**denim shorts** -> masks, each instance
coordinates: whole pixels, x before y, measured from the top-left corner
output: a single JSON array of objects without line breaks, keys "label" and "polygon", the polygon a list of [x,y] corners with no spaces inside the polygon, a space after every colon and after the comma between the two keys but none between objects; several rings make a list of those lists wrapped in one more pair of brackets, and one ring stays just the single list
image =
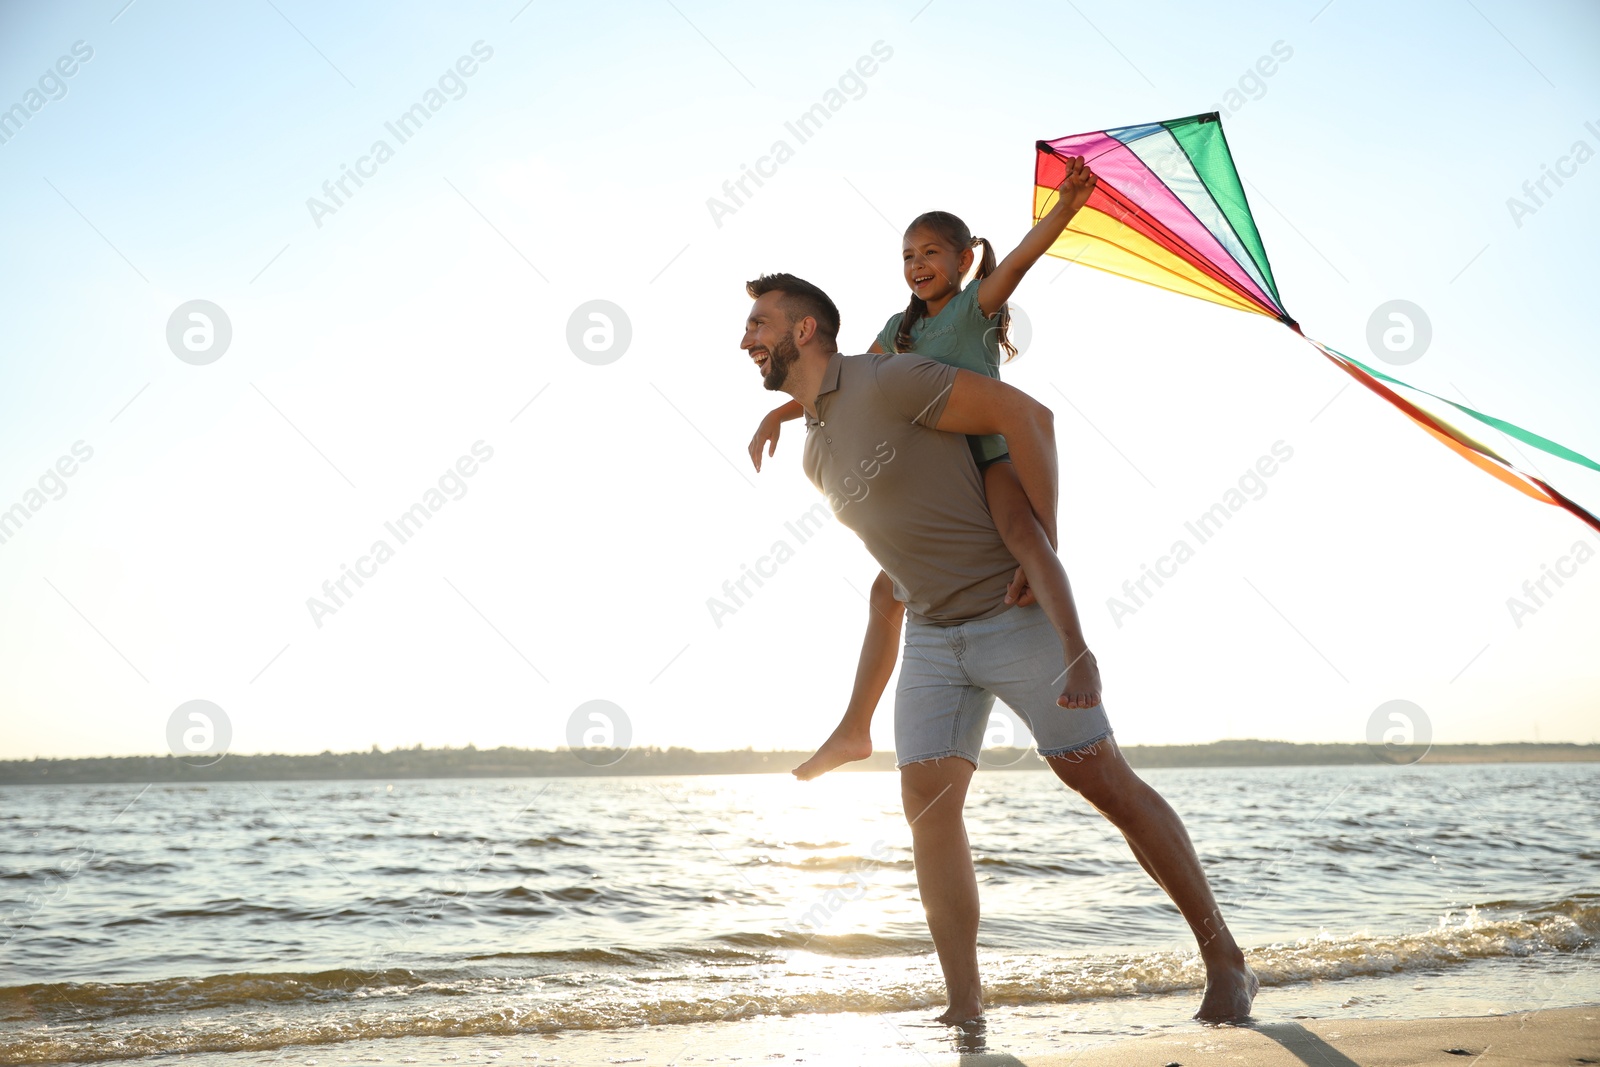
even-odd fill
[{"label": "denim shorts", "polygon": [[908,618],[895,707],[895,740],[898,765],[958,755],[976,766],[996,697],[1012,709],[1031,732],[1040,756],[1058,756],[1084,748],[1110,737],[1112,731],[1103,704],[1085,709],[1065,709],[1055,703],[1064,685],[1065,659],[1061,644],[1041,606],[1013,607],[989,618],[944,626]]}]

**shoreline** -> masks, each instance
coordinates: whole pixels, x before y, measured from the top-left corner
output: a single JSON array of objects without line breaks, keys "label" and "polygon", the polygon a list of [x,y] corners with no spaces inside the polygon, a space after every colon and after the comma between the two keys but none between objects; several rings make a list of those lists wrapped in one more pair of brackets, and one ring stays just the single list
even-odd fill
[{"label": "shoreline", "polygon": [[[1571,1067],[1600,1060],[1600,1003],[1486,1015],[1421,1015],[1410,1018],[1317,1017],[1276,1012],[1242,1026],[1204,1026],[1186,1018],[1136,1037],[1100,1032],[1084,1014],[1052,1019],[1048,1028],[1025,1036],[1014,1031],[1024,1019],[1012,1013],[991,1012],[988,1033],[967,1033],[931,1022],[927,1013],[837,1013],[780,1017],[762,1016],[696,1024],[646,1025],[616,1030],[395,1038],[287,1046],[271,1051],[180,1053],[191,1067],[247,1067],[267,1063],[401,1062],[498,1065],[523,1064],[577,1065],[627,1063],[653,1067],[684,1067],[707,1063],[788,1063],[816,1067],[1257,1067],[1447,1067]],[[88,1062],[138,1064],[171,1051]]]},{"label": "shoreline", "polygon": [[[247,973],[84,988],[51,984],[0,989],[0,1001],[13,1010],[0,1032],[0,1065],[122,1063],[175,1054],[196,1067],[239,1067],[267,1063],[401,1062],[691,1065],[716,1061],[804,1062],[809,1067],[945,1063],[945,1053],[1007,1055],[994,1063],[1064,1065],[1093,1050],[1128,1047],[1154,1038],[1191,1043],[1130,1064],[1257,1062],[1197,1058],[1199,1050],[1238,1047],[1254,1056],[1267,1045],[1237,1045],[1236,1032],[1280,1037],[1306,1025],[1326,1044],[1373,1027],[1404,1033],[1427,1020],[1536,1017],[1540,1027],[1572,1007],[1600,1016],[1600,971],[1593,967],[1592,939],[1584,945],[1482,956],[1463,945],[1429,959],[1405,961],[1392,944],[1377,944],[1372,967],[1349,967],[1351,953],[1334,944],[1329,957],[1336,965],[1286,972],[1280,944],[1246,950],[1264,983],[1253,1020],[1244,1028],[1202,1026],[1192,1020],[1204,979],[1187,955],[1154,969],[1120,955],[1023,957],[1001,950],[983,954],[988,1011],[982,1031],[970,1034],[932,1021],[943,1002],[931,952],[893,960],[890,984],[874,979],[875,962],[800,953],[747,968],[705,970],[706,982],[684,982],[681,968],[659,960],[653,969],[615,971],[577,963],[474,976],[406,972]],[[1341,1067],[1360,1061],[1318,1055],[1305,1063]],[[652,994],[631,998],[626,990],[642,978]],[[1583,1055],[1600,1060],[1600,1035]],[[1467,1063],[1438,1057],[1404,1063]]]}]

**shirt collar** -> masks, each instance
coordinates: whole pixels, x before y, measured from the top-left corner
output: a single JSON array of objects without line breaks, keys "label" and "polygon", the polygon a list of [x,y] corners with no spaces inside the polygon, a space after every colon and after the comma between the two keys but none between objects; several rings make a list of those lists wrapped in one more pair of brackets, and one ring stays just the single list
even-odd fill
[{"label": "shirt collar", "polygon": [[831,356],[818,390],[818,397],[837,389],[844,356],[836,350]]},{"label": "shirt collar", "polygon": [[820,413],[823,396],[838,390],[843,358],[841,352],[835,351],[831,356],[820,383],[814,404],[819,414],[816,418],[809,414],[805,414],[805,423],[808,428],[821,424]]}]

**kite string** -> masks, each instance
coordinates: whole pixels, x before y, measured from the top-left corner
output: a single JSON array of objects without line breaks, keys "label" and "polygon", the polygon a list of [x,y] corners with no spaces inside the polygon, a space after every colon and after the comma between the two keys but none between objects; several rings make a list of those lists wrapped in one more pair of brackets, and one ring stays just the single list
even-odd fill
[{"label": "kite string", "polygon": [[[1120,142],[1116,142],[1092,156],[1084,156],[1085,166],[1114,151],[1119,147],[1127,147]],[[1064,160],[1068,158],[1048,142],[1038,142],[1038,148],[1049,153],[1059,159]],[[1041,218],[1053,206],[1047,197],[1040,209],[1038,217]],[[1059,185],[1051,190],[1059,201]]]}]

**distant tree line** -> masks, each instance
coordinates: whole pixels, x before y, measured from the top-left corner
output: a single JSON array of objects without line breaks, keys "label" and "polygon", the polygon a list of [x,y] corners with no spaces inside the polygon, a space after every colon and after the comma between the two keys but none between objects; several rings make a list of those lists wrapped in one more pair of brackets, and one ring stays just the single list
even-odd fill
[{"label": "distant tree line", "polygon": [[[469,745],[464,748],[413,748],[341,753],[228,755],[206,764],[168,755],[0,761],[0,784],[196,782],[501,777],[554,777],[784,773],[810,756],[810,751],[737,751],[705,752],[683,748],[638,747],[627,750],[539,750],[505,747],[481,750]],[[1122,750],[1135,768],[1351,765],[1405,762],[1438,763],[1600,762],[1600,745],[1519,743],[1480,745],[1436,745],[1400,759],[1378,746],[1343,744],[1307,744],[1254,740],[1227,740],[1204,745],[1126,746]],[[1043,760],[1025,750],[987,749],[982,771],[1044,770]],[[892,752],[876,752],[870,759],[845,766],[844,771],[884,771],[895,767]]]}]

